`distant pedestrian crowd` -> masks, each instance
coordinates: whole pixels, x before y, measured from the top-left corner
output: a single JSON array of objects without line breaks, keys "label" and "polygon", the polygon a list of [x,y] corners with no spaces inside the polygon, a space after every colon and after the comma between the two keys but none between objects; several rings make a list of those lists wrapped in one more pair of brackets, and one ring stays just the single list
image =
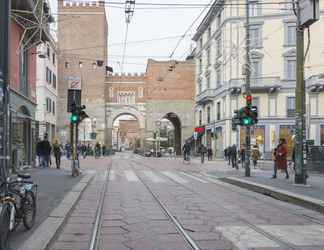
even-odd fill
[{"label": "distant pedestrian crowd", "polygon": [[[66,143],[64,146],[60,143],[58,139],[54,139],[53,143],[51,144],[48,138],[48,134],[45,134],[43,138],[38,141],[36,147],[36,154],[38,158],[38,164],[40,168],[47,168],[53,166],[51,158],[52,154],[55,160],[55,164],[57,169],[61,169],[61,158],[64,154],[68,160],[72,157],[72,146],[70,143]],[[93,147],[92,144],[79,144],[77,147],[77,156],[78,160],[80,155],[84,158],[90,155],[98,158],[102,156],[106,156],[110,152],[105,145],[101,145],[98,141]]]}]

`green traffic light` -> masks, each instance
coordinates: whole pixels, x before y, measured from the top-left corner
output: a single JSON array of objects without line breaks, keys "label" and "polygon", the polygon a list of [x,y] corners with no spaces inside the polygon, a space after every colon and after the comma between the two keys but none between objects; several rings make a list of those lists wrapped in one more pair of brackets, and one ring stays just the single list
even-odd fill
[{"label": "green traffic light", "polygon": [[243,119],[243,125],[248,126],[248,125],[252,125],[253,121],[251,117],[247,117]]},{"label": "green traffic light", "polygon": [[74,114],[72,114],[71,117],[71,121],[72,123],[76,123],[78,120],[78,116]]}]

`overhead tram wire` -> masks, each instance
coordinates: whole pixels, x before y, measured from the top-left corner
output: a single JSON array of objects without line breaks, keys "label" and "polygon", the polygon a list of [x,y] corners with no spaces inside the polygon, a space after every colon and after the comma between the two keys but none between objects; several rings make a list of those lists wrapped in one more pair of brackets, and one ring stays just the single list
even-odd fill
[{"label": "overhead tram wire", "polygon": [[209,4],[204,8],[194,20],[191,24],[187,29],[183,35],[178,41],[175,47],[171,53],[169,57],[170,58],[172,58],[174,56],[175,52],[183,40],[184,38],[187,34],[192,28],[195,24],[200,18],[208,8],[211,3],[215,1],[213,0],[211,0]]}]

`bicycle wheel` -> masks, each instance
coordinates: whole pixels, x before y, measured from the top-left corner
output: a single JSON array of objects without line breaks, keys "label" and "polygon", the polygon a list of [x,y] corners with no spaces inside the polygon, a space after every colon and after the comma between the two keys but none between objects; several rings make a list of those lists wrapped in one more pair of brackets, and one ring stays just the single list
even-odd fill
[{"label": "bicycle wheel", "polygon": [[9,226],[10,228],[10,207],[8,204],[4,204],[1,211],[0,218],[0,250],[4,250],[8,249],[8,239],[10,231]]},{"label": "bicycle wheel", "polygon": [[24,198],[23,203],[23,223],[26,229],[29,230],[32,228],[35,222],[36,214],[36,202],[35,197],[33,192],[29,191],[27,191]]}]

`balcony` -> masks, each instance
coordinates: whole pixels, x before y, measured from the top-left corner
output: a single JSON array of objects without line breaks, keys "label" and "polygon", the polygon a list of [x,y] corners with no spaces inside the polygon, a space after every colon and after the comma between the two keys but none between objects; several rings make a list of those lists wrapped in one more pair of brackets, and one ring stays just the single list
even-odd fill
[{"label": "balcony", "polygon": [[[262,93],[266,92],[268,93],[272,93],[279,89],[281,86],[280,78],[278,77],[261,77],[259,78],[251,78],[250,83],[251,92],[254,93]],[[242,93],[246,92],[244,88],[245,84],[245,79],[241,78],[242,79],[234,79],[229,82],[230,87],[228,88],[235,88],[242,87]]]},{"label": "balcony", "polygon": [[207,89],[197,95],[196,96],[196,102],[199,104],[205,104],[209,102],[212,102],[214,97],[216,96],[215,89]]}]

